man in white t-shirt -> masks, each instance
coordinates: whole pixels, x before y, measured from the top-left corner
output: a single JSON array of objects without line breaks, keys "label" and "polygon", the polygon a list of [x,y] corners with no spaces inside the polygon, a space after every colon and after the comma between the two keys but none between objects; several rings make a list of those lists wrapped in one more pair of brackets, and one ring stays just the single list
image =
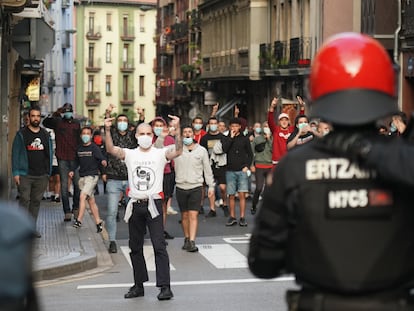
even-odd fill
[{"label": "man in white t-shirt", "polygon": [[134,284],[124,296],[126,298],[132,298],[144,296],[144,290],[143,283],[149,280],[143,250],[144,237],[147,226],[149,231],[155,254],[156,272],[156,286],[161,288],[157,298],[161,300],[167,300],[173,297],[170,285],[169,257],[166,248],[166,243],[164,237],[162,201],[163,192],[163,176],[165,164],[182,153],[183,148],[180,127],[179,118],[175,116],[169,116],[172,120],[172,126],[176,128],[175,144],[162,148],[155,148],[152,144],[153,133],[152,128],[149,124],[143,123],[138,126],[136,132],[139,147],[135,149],[122,148],[114,146],[110,133],[110,128],[114,118],[105,119],[105,142],[107,152],[124,161],[127,167],[128,175],[129,191],[128,195],[131,199],[128,204],[125,214],[125,220],[128,224],[129,230],[129,246],[131,250],[130,254],[134,276]]}]

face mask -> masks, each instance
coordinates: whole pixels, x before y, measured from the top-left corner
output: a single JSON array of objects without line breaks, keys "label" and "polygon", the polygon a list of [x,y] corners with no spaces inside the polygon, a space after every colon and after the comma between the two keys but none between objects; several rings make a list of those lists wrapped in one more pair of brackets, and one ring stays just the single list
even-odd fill
[{"label": "face mask", "polygon": [[64,112],[63,115],[64,118],[69,119],[73,117],[73,112]]},{"label": "face mask", "polygon": [[243,132],[243,134],[245,137],[248,133],[247,127]]},{"label": "face mask", "polygon": [[154,127],[153,129],[154,133],[156,136],[160,136],[163,130],[163,127]]},{"label": "face mask", "polygon": [[200,130],[202,128],[202,124],[194,124],[194,126],[193,126],[196,131]]},{"label": "face mask", "polygon": [[255,128],[255,132],[258,134],[260,134],[262,130],[261,128]]},{"label": "face mask", "polygon": [[269,135],[271,133],[270,128],[266,127],[264,127],[263,130],[264,134]]},{"label": "face mask", "polygon": [[93,137],[95,138],[93,139],[95,144],[99,145],[98,146],[102,145],[103,141],[101,136],[97,135]]},{"label": "face mask", "polygon": [[323,136],[327,136],[325,135],[329,134],[330,130],[323,130]]},{"label": "face mask", "polygon": [[147,149],[151,147],[152,143],[152,137],[147,135],[142,135],[137,137],[136,136],[138,143],[139,147],[144,148],[142,149]]},{"label": "face mask", "polygon": [[82,135],[81,138],[83,143],[85,144],[89,143],[91,139],[90,135],[84,134],[86,135]]},{"label": "face mask", "polygon": [[218,127],[216,124],[211,124],[213,125],[209,125],[209,128],[211,132],[216,132]]},{"label": "face mask", "polygon": [[123,131],[122,132],[127,130],[128,126],[128,123],[123,121],[121,121],[117,123],[117,127],[119,131]]},{"label": "face mask", "polygon": [[299,131],[300,130],[308,125],[308,123],[302,123],[298,124]]},{"label": "face mask", "polygon": [[193,138],[189,137],[184,137],[183,139],[183,143],[187,146],[192,144],[193,142]]},{"label": "face mask", "polygon": [[396,125],[395,127],[394,123],[391,123],[390,128],[390,132],[396,132],[397,130]]}]

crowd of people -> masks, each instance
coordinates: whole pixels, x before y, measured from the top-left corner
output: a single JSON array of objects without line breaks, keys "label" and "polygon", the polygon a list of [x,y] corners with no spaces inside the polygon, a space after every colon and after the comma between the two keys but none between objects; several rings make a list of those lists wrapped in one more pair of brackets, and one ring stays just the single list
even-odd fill
[{"label": "crowd of people", "polygon": [[[205,214],[206,218],[216,217],[219,209],[227,219],[225,226],[247,226],[246,213],[248,198],[251,198],[250,211],[254,216],[260,205],[263,190],[272,172],[282,158],[291,150],[310,141],[323,137],[334,130],[331,124],[321,119],[310,119],[305,113],[306,105],[299,96],[295,117],[292,121],[292,111],[284,111],[278,99],[274,98],[270,103],[266,119],[255,122],[249,126],[247,120],[239,117],[239,109],[235,107],[234,115],[228,123],[215,117],[220,104],[214,105],[208,121],[199,116],[192,120],[192,124],[181,126],[178,116],[169,116],[169,121],[159,116],[145,124],[145,110],[137,108],[139,119],[134,125],[126,114],[114,114],[112,105],[106,109],[104,126],[83,126],[74,118],[72,104],[66,104],[42,121],[47,131],[41,126],[40,108],[33,107],[29,110],[27,122],[16,135],[13,144],[13,176],[18,189],[19,202],[37,219],[41,198],[48,197],[53,201],[62,203],[64,222],[73,222],[73,227],[80,229],[87,204],[95,221],[98,234],[105,225],[109,238],[109,253],[117,253],[116,234],[121,211],[125,209],[125,221],[129,223],[131,257],[134,269],[134,285],[124,297],[131,298],[144,295],[143,284],[148,279],[142,249],[147,226],[154,246],[157,265],[157,284],[161,289],[158,299],[163,300],[173,297],[170,287],[167,252],[165,239],[174,239],[167,231],[167,215],[179,213],[171,206],[171,198],[176,195],[184,238],[182,249],[188,252],[198,252],[196,241],[199,214]],[[389,136],[402,135],[406,125],[406,118],[402,113],[378,122],[378,132]],[[104,182],[104,193],[107,197],[107,213],[105,221],[101,217],[94,196],[99,193],[97,186],[99,178]],[[206,214],[203,207],[207,197],[209,210]],[[38,231],[35,236],[41,237]]]}]

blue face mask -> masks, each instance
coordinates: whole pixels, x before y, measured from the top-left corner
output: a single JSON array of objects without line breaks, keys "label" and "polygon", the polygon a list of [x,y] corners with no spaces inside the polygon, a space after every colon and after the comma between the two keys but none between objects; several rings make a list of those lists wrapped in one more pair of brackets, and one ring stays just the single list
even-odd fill
[{"label": "blue face mask", "polygon": [[63,115],[64,118],[69,119],[73,117],[73,112],[64,112]]},{"label": "blue face mask", "polygon": [[124,132],[122,131],[126,131],[128,127],[128,123],[123,121],[119,122],[118,121],[117,126],[118,130]]},{"label": "blue face mask", "polygon": [[91,140],[91,136],[86,134],[85,134],[81,136],[82,142],[85,144],[89,143]]},{"label": "blue face mask", "polygon": [[391,123],[390,128],[390,132],[396,132],[397,130],[396,125],[395,127],[394,123]]},{"label": "blue face mask", "polygon": [[163,130],[163,127],[154,127],[153,129],[154,133],[156,136],[160,136]]},{"label": "blue face mask", "polygon": [[200,130],[202,128],[202,124],[194,124],[194,126],[193,126],[196,131]]},{"label": "blue face mask", "polygon": [[308,125],[308,123],[302,123],[298,124],[299,131],[300,130]]},{"label": "blue face mask", "polygon": [[216,124],[211,124],[213,125],[209,125],[209,130],[212,132],[216,132],[218,127]]},{"label": "blue face mask", "polygon": [[193,142],[193,138],[189,137],[184,137],[183,140],[184,145],[185,145],[187,146],[192,144]]},{"label": "blue face mask", "polygon": [[258,134],[260,134],[262,130],[261,128],[255,128],[255,132]]}]

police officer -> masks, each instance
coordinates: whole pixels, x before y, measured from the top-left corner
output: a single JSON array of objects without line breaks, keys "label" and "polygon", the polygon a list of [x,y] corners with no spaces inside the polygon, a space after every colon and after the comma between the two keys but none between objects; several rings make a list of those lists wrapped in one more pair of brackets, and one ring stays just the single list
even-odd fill
[{"label": "police officer", "polygon": [[[381,180],[375,167],[382,164],[367,166],[359,160],[368,154],[374,160],[372,144],[367,143],[361,144],[349,137],[367,137],[362,141],[369,141],[376,133],[375,120],[397,113],[394,73],[392,64],[384,48],[372,38],[357,33],[343,33],[330,38],[321,48],[315,57],[310,74],[310,90],[313,103],[311,114],[333,124],[334,131],[326,136],[294,149],[280,161],[273,174],[273,182],[265,190],[262,207],[256,218],[256,223],[251,239],[248,260],[251,271],[258,277],[271,278],[287,273],[293,273],[301,290],[288,292],[286,297],[290,310],[354,310],[414,310],[414,305],[409,298],[409,290],[414,279],[414,211],[410,192],[401,184],[389,183],[383,174]],[[350,149],[358,149],[356,153],[349,153]]]}]

